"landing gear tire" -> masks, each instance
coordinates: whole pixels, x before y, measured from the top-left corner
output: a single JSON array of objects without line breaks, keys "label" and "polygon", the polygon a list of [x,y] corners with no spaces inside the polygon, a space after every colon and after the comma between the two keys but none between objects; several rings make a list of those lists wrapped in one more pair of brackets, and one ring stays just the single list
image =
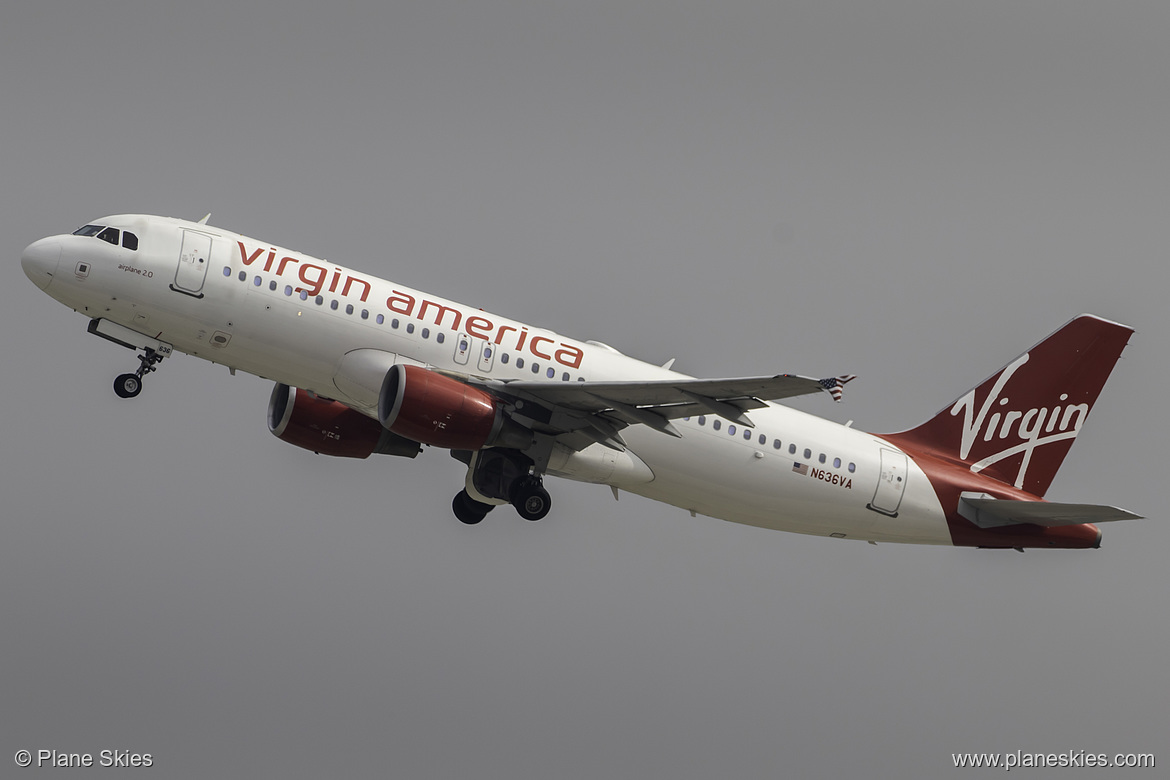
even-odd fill
[{"label": "landing gear tire", "polygon": [[134,373],[118,375],[114,383],[114,391],[120,398],[134,398],[141,392],[143,379],[145,375],[157,370],[157,364],[163,360],[165,356],[148,347],[143,355],[139,355],[138,359],[140,363],[139,369]]},{"label": "landing gear tire", "polygon": [[547,515],[551,508],[551,497],[539,481],[531,480],[525,480],[519,482],[512,491],[511,502],[520,516],[529,521],[538,521]]},{"label": "landing gear tire", "polygon": [[477,524],[482,521],[488,512],[495,507],[489,504],[484,504],[473,499],[467,494],[466,490],[462,490],[454,496],[452,503],[452,509],[456,517],[465,524],[472,525]]},{"label": "landing gear tire", "polygon": [[135,374],[122,374],[117,377],[114,383],[114,390],[117,395],[122,398],[134,398],[141,392],[142,384],[140,377]]}]

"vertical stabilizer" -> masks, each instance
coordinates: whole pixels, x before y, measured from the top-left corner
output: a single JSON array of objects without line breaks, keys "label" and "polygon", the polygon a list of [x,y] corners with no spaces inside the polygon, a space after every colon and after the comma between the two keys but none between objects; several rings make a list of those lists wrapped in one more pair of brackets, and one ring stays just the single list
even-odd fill
[{"label": "vertical stabilizer", "polygon": [[1035,496],[1044,496],[1134,329],[1090,315],[1075,318],[923,424],[911,430],[885,437],[902,447],[966,466],[969,470],[1011,485]]}]

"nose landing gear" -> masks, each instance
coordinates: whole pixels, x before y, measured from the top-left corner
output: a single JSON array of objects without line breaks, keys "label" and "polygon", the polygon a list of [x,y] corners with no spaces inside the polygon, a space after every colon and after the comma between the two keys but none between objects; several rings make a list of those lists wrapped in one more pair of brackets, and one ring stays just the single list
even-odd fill
[{"label": "nose landing gear", "polygon": [[148,347],[143,355],[139,355],[140,366],[136,372],[119,375],[114,382],[114,391],[120,398],[135,398],[141,391],[143,378],[146,374],[157,370],[157,365],[165,356]]},{"label": "nose landing gear", "polygon": [[171,345],[106,319],[96,318],[91,320],[87,329],[90,333],[135,351],[141,350],[145,353],[137,356],[141,366],[133,373],[119,375],[114,382],[114,391],[120,398],[134,398],[141,392],[143,376],[156,370],[156,364],[171,353],[173,349]]}]

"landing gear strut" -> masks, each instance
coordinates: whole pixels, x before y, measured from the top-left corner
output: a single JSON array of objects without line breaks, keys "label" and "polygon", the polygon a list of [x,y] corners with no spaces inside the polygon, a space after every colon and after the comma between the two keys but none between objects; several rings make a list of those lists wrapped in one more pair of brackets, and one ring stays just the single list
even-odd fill
[{"label": "landing gear strut", "polygon": [[141,391],[143,378],[146,374],[157,370],[157,364],[165,357],[152,349],[146,347],[144,355],[139,355],[140,366],[136,372],[119,375],[114,381],[114,391],[120,398],[135,398]]}]

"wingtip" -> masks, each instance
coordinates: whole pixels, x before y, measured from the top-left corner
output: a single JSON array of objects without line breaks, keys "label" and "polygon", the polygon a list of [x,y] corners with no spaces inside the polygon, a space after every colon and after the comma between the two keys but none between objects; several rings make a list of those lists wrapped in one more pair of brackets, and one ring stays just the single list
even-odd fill
[{"label": "wingtip", "polygon": [[823,390],[831,395],[834,401],[838,403],[842,402],[843,397],[844,385],[856,378],[856,375],[838,375],[840,376],[826,378],[818,380]]}]

